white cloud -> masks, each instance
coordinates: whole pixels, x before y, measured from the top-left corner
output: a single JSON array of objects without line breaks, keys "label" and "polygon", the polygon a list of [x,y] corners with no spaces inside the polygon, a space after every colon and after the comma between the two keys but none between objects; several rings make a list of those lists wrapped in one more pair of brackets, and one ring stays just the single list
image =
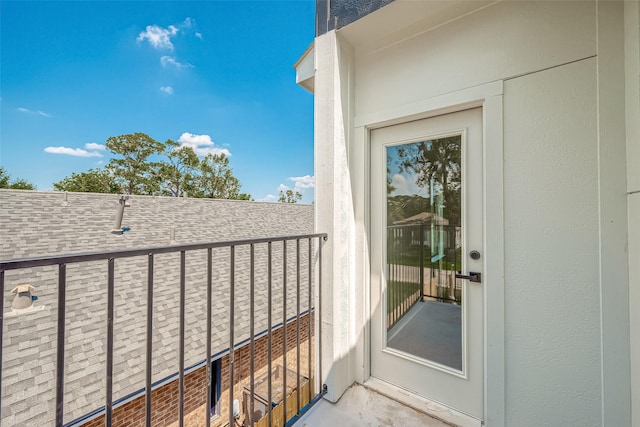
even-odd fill
[{"label": "white cloud", "polygon": [[314,188],[314,185],[315,181],[314,176],[306,175],[305,176],[299,177],[290,177],[289,180],[294,182],[295,184],[295,189],[298,191],[302,191],[309,188]]},{"label": "white cloud", "polygon": [[270,194],[266,195],[261,201],[266,202],[274,202],[278,200],[279,198],[280,197]]},{"label": "white cloud", "polygon": [[105,145],[100,144],[96,143],[87,143],[86,142],[85,147],[87,150],[106,150],[106,149]]},{"label": "white cloud", "polygon": [[191,147],[197,155],[204,156],[210,154],[224,154],[227,156],[231,156],[229,149],[216,147],[214,143],[209,135],[198,135],[185,132],[180,137],[178,140],[181,144],[179,148],[186,147]]},{"label": "white cloud", "polygon": [[45,148],[44,151],[48,153],[69,155],[79,157],[102,157],[102,154],[96,151],[88,151],[83,149],[77,148],[70,148],[61,146],[55,147],[50,146]]},{"label": "white cloud", "polygon": [[18,107],[17,110],[24,113],[31,114],[39,115],[45,117],[50,118],[51,116],[50,114],[40,110],[32,110],[22,107]]},{"label": "white cloud", "polygon": [[175,66],[175,67],[180,69],[185,68],[193,68],[193,65],[189,63],[181,63],[177,61],[175,57],[167,56],[162,56],[160,59],[162,66],[166,68],[168,66]]},{"label": "white cloud", "polygon": [[173,49],[173,44],[171,41],[171,37],[176,35],[179,31],[177,27],[171,25],[167,28],[163,28],[156,25],[148,25],[145,30],[138,35],[137,40],[139,43],[146,39],[153,47],[161,49]]},{"label": "white cloud", "polygon": [[394,174],[391,180],[391,184],[395,189],[392,193],[392,195],[407,195],[424,194],[425,190],[420,187],[416,184],[416,175],[411,175],[407,176],[399,174]]},{"label": "white cloud", "polygon": [[403,175],[399,174],[394,174],[391,180],[391,184],[394,188],[393,194],[408,194],[408,184],[406,179]]},{"label": "white cloud", "polygon": [[289,177],[288,180],[294,182],[293,188],[281,183],[277,188],[278,193],[282,192],[286,192],[288,190],[292,190],[295,192],[304,193],[308,189],[313,189],[315,184],[314,176],[307,175],[300,177]]},{"label": "white cloud", "polygon": [[163,86],[159,88],[161,89],[160,90],[165,93],[170,95],[173,94],[174,91],[172,87],[170,86]]},{"label": "white cloud", "polygon": [[181,29],[185,30],[185,32],[193,33],[195,37],[201,40],[203,39],[202,33],[197,29],[197,25],[196,20],[190,17],[187,17],[180,26]]}]

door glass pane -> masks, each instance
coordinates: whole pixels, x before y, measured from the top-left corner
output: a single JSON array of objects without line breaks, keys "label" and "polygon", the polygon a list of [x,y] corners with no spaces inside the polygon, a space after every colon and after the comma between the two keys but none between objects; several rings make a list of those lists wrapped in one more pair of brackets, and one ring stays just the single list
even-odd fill
[{"label": "door glass pane", "polygon": [[455,279],[455,271],[462,270],[461,165],[462,135],[445,137],[386,147],[387,171],[387,252],[386,309],[387,347],[457,370],[462,371],[462,317],[463,297],[461,281]]}]

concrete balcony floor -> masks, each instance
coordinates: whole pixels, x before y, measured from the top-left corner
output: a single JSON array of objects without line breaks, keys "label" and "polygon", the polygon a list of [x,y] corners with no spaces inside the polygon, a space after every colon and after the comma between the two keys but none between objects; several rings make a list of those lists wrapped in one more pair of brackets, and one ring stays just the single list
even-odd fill
[{"label": "concrete balcony floor", "polygon": [[356,384],[349,388],[336,404],[323,399],[315,405],[297,421],[295,425],[301,427],[360,427],[365,426],[376,427],[380,426],[425,427],[450,427],[451,425],[434,418],[376,392],[369,388]]},{"label": "concrete balcony floor", "polygon": [[392,327],[388,334],[388,346],[395,349],[462,371],[462,325],[461,306],[453,304],[434,301],[423,301],[415,304],[396,325]]}]

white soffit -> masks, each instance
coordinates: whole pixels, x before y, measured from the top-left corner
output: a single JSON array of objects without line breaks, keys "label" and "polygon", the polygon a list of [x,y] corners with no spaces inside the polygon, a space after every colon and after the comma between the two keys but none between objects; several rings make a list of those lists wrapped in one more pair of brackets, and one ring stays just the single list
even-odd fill
[{"label": "white soffit", "polygon": [[452,0],[417,1],[415,0],[395,0],[395,1],[339,30],[340,37],[362,52],[373,50],[382,44],[394,43],[438,27],[446,23],[484,8],[500,1],[469,0],[465,1]]},{"label": "white soffit", "polygon": [[315,55],[314,42],[305,51],[303,54],[293,66],[296,71],[296,83],[312,93],[314,92],[315,66]]}]

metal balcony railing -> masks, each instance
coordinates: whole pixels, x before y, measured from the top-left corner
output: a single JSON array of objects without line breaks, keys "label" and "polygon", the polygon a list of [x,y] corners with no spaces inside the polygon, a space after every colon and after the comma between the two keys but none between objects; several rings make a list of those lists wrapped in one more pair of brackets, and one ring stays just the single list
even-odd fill
[{"label": "metal balcony railing", "polygon": [[[212,423],[210,409],[218,397],[213,395],[212,362],[216,349],[212,349],[212,333],[226,329],[228,346],[222,354],[226,356],[228,425],[250,425],[281,426],[300,416],[321,394],[321,361],[322,246],[327,234],[312,234],[131,249],[8,260],[0,260],[0,343],[4,344],[5,314],[5,285],[13,287],[15,273],[33,274],[33,269],[44,267],[57,269],[55,372],[55,426],[69,425],[65,420],[65,365],[65,346],[69,343],[64,333],[69,321],[67,317],[67,290],[73,273],[77,273],[80,265],[107,270],[103,291],[106,295],[106,322],[103,326],[106,339],[104,386],[104,407],[96,410],[94,415],[104,417],[104,426],[112,426],[115,403],[119,396],[114,396],[114,318],[116,310],[115,288],[117,284],[116,261],[135,258],[146,259],[146,289],[140,289],[146,301],[144,366],[145,380],[139,394],[144,397],[144,418],[146,427],[152,425],[153,381],[154,329],[154,285],[160,278],[156,276],[159,265],[169,257],[180,265],[176,286],[179,294],[178,362],[176,367],[178,387],[177,425],[185,426],[185,337],[185,305],[189,268],[186,257],[193,252],[206,255],[206,313],[206,333],[201,366],[206,366],[207,406],[202,412],[207,427]],[[266,415],[260,420],[255,419],[256,370],[255,342],[258,336],[266,337],[268,350],[266,372]],[[282,359],[279,374],[284,385],[292,383],[287,374],[295,376],[294,386],[296,393],[292,400],[282,395],[279,419],[275,419],[275,394],[272,375],[276,345],[271,338],[278,327],[282,347],[277,349]],[[235,354],[241,344],[248,345],[249,374],[245,388],[252,398],[244,404],[248,413],[238,417],[236,382],[233,377],[239,372]],[[214,291],[224,286],[228,324],[211,324],[214,313]],[[301,365],[301,319],[305,317],[307,332],[306,388],[301,382],[305,380]],[[295,320],[295,370],[288,369],[288,343],[294,339],[286,334]],[[238,306],[238,279],[241,275],[248,280],[248,306]],[[256,321],[256,294],[267,294],[266,314]],[[257,251],[261,257],[260,290],[256,284],[256,267]],[[245,310],[249,311],[248,324],[239,324],[238,318],[246,315]],[[240,340],[238,329],[248,330],[246,339]],[[278,296],[274,291],[274,275],[278,276]],[[0,369],[2,366],[4,346],[0,346]],[[281,317],[281,323],[274,325],[273,317]],[[218,409],[218,423],[225,415]],[[226,278],[223,285],[213,276]],[[237,258],[240,251],[245,256],[240,263]],[[294,299],[295,313],[290,316]],[[220,259],[228,259],[222,266]],[[301,396],[303,389],[307,396]]]},{"label": "metal balcony railing", "polygon": [[456,271],[461,270],[461,227],[455,226],[417,223],[387,226],[387,316],[389,329],[398,322],[417,302],[427,299],[457,304],[461,302],[461,284],[455,277]]}]

